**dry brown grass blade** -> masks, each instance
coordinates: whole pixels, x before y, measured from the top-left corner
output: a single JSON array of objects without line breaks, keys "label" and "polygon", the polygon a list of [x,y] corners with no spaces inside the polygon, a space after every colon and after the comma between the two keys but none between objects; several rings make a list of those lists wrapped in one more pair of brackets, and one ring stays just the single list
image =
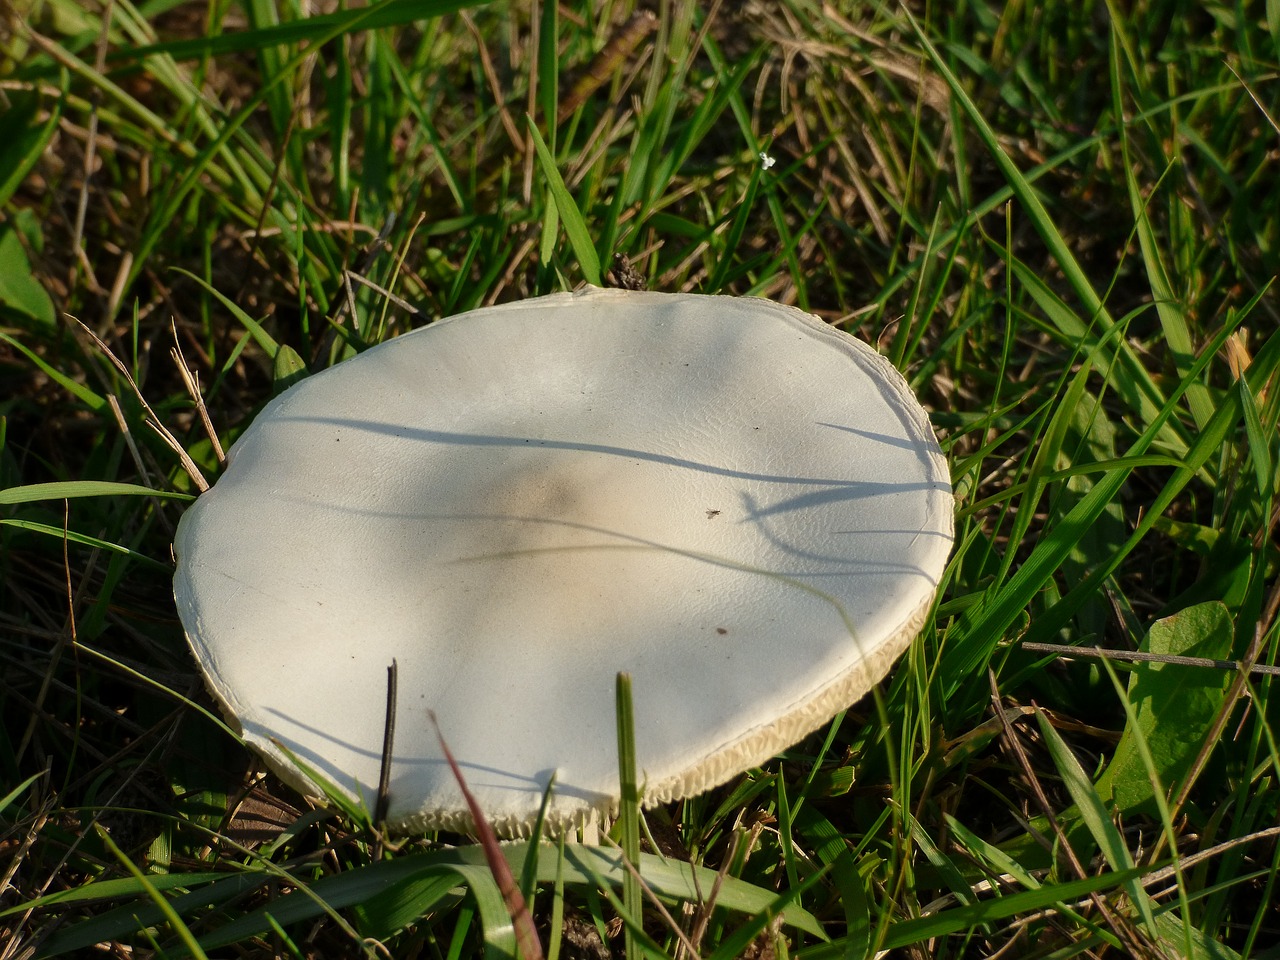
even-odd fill
[{"label": "dry brown grass blade", "polygon": [[501,122],[512,146],[517,150],[523,152],[525,144],[518,127],[507,106],[509,98],[503,88],[493,64],[484,36],[468,13],[464,11],[459,14],[459,18],[471,34],[476,44],[482,70],[485,76],[498,111]]},{"label": "dry brown grass blade", "polygon": [[109,346],[89,327],[77,318],[70,317],[94,342],[101,352],[123,376],[139,401],[146,415],[145,421],[177,456],[184,470],[202,494],[210,487],[199,469],[178,440],[161,422],[152,409],[126,366],[113,352]]},{"label": "dry brown grass blade", "polygon": [[519,951],[524,960],[541,960],[544,956],[531,913],[507,862],[500,849],[495,832],[487,820],[478,802],[470,791],[460,768],[447,745],[433,711],[429,711],[428,715],[436,731],[440,746],[458,784],[473,820],[477,839],[484,853],[487,863],[503,897],[515,929]]},{"label": "dry brown grass blade", "polygon": [[203,426],[211,442],[218,464],[224,464],[226,460],[225,452],[214,428],[199,386],[198,374],[193,372],[188,365],[182,352],[175,323],[171,320],[171,329],[174,341],[174,346],[171,351],[171,356],[177,366],[185,388],[195,404]]}]

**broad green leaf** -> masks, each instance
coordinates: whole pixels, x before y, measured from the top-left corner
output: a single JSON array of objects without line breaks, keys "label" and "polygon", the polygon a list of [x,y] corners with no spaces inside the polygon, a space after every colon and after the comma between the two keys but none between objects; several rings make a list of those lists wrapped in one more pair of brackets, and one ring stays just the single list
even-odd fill
[{"label": "broad green leaf", "polygon": [[[1229,671],[1171,663],[1146,662],[1133,664],[1127,691],[1139,731],[1126,727],[1112,760],[1096,784],[1098,793],[1125,813],[1140,811],[1153,815],[1155,811],[1152,782],[1135,744],[1135,738],[1140,732],[1150,751],[1162,789],[1166,792],[1181,780],[1220,708],[1233,675]],[[1218,659],[1229,659],[1234,628],[1227,608],[1220,602],[1205,602],[1154,623],[1141,647],[1144,652]]]},{"label": "broad green leaf", "polygon": [[[1197,929],[1194,925],[1183,924],[1174,911],[1166,911],[1156,917],[1156,925],[1167,956],[1174,957],[1184,957],[1188,960],[1240,960],[1241,954]],[[1188,939],[1192,953],[1186,954]]]},{"label": "broad green leaf", "polygon": [[[409,887],[416,879],[453,875],[453,885],[489,882],[498,900],[497,922],[511,926],[500,893],[492,882],[480,847],[470,846],[399,857],[322,878],[216,929],[200,941],[204,948],[233,943],[268,931],[271,927],[267,914],[286,924],[304,921],[335,910],[357,906],[400,886],[401,893],[392,897],[380,919],[402,917],[416,895],[419,903],[440,894],[433,882]],[[719,882],[718,906],[728,910],[752,915],[779,909],[784,923],[820,940],[828,938],[815,916],[793,905],[782,905],[787,897],[730,876],[719,878],[714,870],[642,853],[639,867],[645,883],[657,896],[669,902],[696,902]],[[548,845],[538,860],[538,882],[548,884],[562,881],[566,887],[593,888],[598,881],[620,888],[626,873],[617,851],[569,843],[562,858]],[[129,904],[88,921],[61,929],[50,941],[50,953],[70,951],[126,936],[164,921],[157,904]],[[274,872],[255,871],[228,878],[170,900],[173,909],[180,917],[227,901],[274,879]],[[515,871],[524,867],[528,843],[505,844],[501,850]],[[111,888],[114,896],[124,895],[124,889]],[[88,890],[79,898],[92,899]]]},{"label": "broad green leaf", "polygon": [[[311,885],[312,897],[300,892],[290,894],[218,931],[216,938],[203,941],[205,946],[228,944],[266,930],[265,911],[289,924],[319,915],[318,897],[334,909],[358,904],[394,885],[406,885],[421,877],[433,877],[462,865],[485,866],[481,848],[472,846],[383,861],[322,879]],[[598,880],[619,888],[627,874],[618,852],[597,847],[568,844],[562,860],[549,846],[538,860],[538,878],[540,883],[555,883],[559,873],[567,887],[589,885]],[[646,885],[664,900],[695,902],[718,882],[715,871],[643,853],[640,858],[640,871]],[[755,914],[774,906],[778,894],[731,877],[721,878],[718,905],[730,910]],[[814,936],[825,937],[818,922],[804,910],[790,906],[782,911],[784,922]],[[523,867],[528,843],[504,844],[501,850],[515,871]],[[416,888],[419,896],[437,895],[439,889],[428,883]]]},{"label": "broad green leaf", "polygon": [[448,872],[424,873],[392,884],[386,889],[353,906],[353,911],[359,919],[359,927],[363,935],[381,940],[386,939],[405,927],[421,918],[447,899],[455,899],[461,895],[460,878]]}]

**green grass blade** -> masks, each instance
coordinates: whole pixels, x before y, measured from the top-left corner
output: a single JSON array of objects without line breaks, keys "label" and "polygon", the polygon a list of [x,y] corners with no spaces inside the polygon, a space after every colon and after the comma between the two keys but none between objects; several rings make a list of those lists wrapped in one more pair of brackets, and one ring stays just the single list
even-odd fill
[{"label": "green grass blade", "polygon": [[[628,673],[618,673],[616,680],[615,698],[620,789],[619,822],[622,852],[627,862],[638,868],[640,863],[640,790],[637,778],[634,716],[631,679]],[[627,870],[623,884],[623,904],[627,915],[642,927],[643,897],[639,876]],[[632,923],[624,925],[624,944],[625,956],[630,959],[639,956]]]},{"label": "green grass blade", "polygon": [[193,501],[196,497],[183,493],[157,490],[136,484],[112,481],[56,481],[12,487],[0,491],[0,505],[7,505],[31,502],[107,496],[145,496],[186,501]]},{"label": "green grass blade", "polygon": [[[0,911],[0,918],[14,915],[47,906],[99,902],[147,895],[146,886],[134,877],[130,876],[106,880],[96,880],[13,905]],[[159,874],[148,876],[145,881],[154,889],[160,891],[198,887],[227,879],[227,874],[220,872],[205,872],[180,874]],[[21,785],[15,793],[22,791]]]},{"label": "green grass blade", "polygon": [[10,94],[5,112],[0,115],[0,207],[7,205],[14,193],[39,161],[60,125],[63,115],[67,77],[64,71],[62,78],[63,96],[54,101],[46,119],[41,123],[37,123],[38,114],[45,97],[19,92]]},{"label": "green grass blade", "polygon": [[1241,379],[1236,384],[1245,427],[1247,445],[1254,470],[1259,495],[1264,502],[1274,495],[1277,479],[1273,467],[1271,448],[1267,433],[1263,427],[1257,404],[1253,392],[1245,379]]},{"label": "green grass blade", "polygon": [[[1182,464],[1167,481],[1157,496],[1144,512],[1128,540],[1118,548],[1109,560],[1092,571],[1071,591],[1037,620],[1024,639],[1042,642],[1065,623],[1078,607],[1142,540],[1168,508],[1174,499],[1209,461],[1219,453],[1242,415],[1240,392],[1227,390],[1223,395],[1214,415],[1188,452]],[[1251,389],[1258,389],[1269,379],[1280,364],[1280,334],[1273,333],[1254,359],[1246,374]],[[1207,362],[1213,352],[1207,351],[1198,359],[1193,375]]]},{"label": "green grass blade", "polygon": [[526,118],[542,172],[555,202],[555,207],[583,273],[584,279],[592,285],[600,286],[602,282],[600,260],[584,219],[557,168],[553,156],[531,118]]},{"label": "green grass blade", "polygon": [[[892,925],[883,943],[883,949],[896,949],[971,929],[979,924],[993,922],[1020,914],[1055,908],[1062,903],[1068,903],[1093,893],[1119,888],[1138,879],[1153,868],[1136,867],[1077,880],[1064,882],[978,902],[970,906],[944,911],[934,915],[900,922]],[[814,957],[824,955],[815,951]]]},{"label": "green grass blade", "polygon": [[148,897],[154,902],[177,935],[188,952],[199,960],[207,960],[207,956],[191,931],[182,920],[168,899],[154,886],[129,857],[124,854],[115,843],[107,831],[98,825],[97,830],[100,840],[141,886]]},{"label": "green grass blade", "polygon": [[[152,903],[130,903],[79,923],[65,925],[54,933],[42,944],[39,956],[50,957],[74,954],[102,942],[117,940],[166,921],[158,904]],[[273,875],[265,872],[251,872],[228,877],[222,873],[211,882],[206,881],[203,874],[173,875],[174,883],[170,883],[170,877],[161,875],[147,877],[147,883],[156,891],[179,888],[198,887],[169,901],[170,908],[180,917],[191,917],[198,911],[218,907],[241,898],[266,885]],[[124,879],[88,884],[76,889],[85,893],[80,899],[91,903],[95,898],[89,894],[99,886],[123,889]],[[132,877],[127,880],[133,887],[128,894],[144,893],[144,887]]]},{"label": "green grass blade", "polygon": [[[158,571],[171,571],[171,566],[123,545],[53,525],[26,520],[14,519],[0,519],[0,525],[40,533],[61,540],[65,540],[94,548],[108,551],[132,558]],[[1,498],[5,491],[0,491]]]},{"label": "green grass blade", "polygon": [[[1144,200],[1137,179],[1130,147],[1127,125],[1122,122],[1119,127],[1119,143],[1123,161],[1121,165],[1136,226],[1142,258],[1165,339],[1180,375],[1185,376],[1195,357],[1195,349],[1185,314],[1174,293],[1148,213],[1148,206],[1156,191]],[[1120,68],[1121,57],[1118,21],[1112,17],[1111,50],[1111,81],[1113,109],[1117,118],[1125,117],[1123,102],[1124,85]],[[1203,383],[1195,383],[1187,391],[1188,405],[1198,427],[1203,428],[1212,415],[1213,407],[1207,390]],[[1161,178],[1162,182],[1177,163],[1173,160]]]},{"label": "green grass blade", "polygon": [[[41,778],[42,774],[33,774],[15,787],[2,797],[0,797],[0,813],[2,813],[29,787],[34,783]],[[0,910],[0,917],[1,917],[18,908],[12,908],[9,910]]]},{"label": "green grass blade", "polygon": [[[1087,323],[1096,324],[1105,336],[1114,328],[1115,323],[1037,193],[1001,146],[997,135],[913,15],[904,8],[903,13],[932,64],[942,76],[954,98],[958,102],[1027,214],[1034,228],[1063,272],[1069,285],[1082,304]],[[1127,349],[1121,354],[1127,375],[1118,386],[1128,402],[1138,409],[1144,422],[1151,422],[1166,403],[1162,392],[1136,355]]]},{"label": "green grass blade", "polygon": [[546,131],[545,140],[551,154],[555,155],[558,131],[557,115],[560,98],[559,83],[559,4],[554,0],[542,0],[538,37],[539,41],[536,64],[536,77],[538,104]]},{"label": "green grass blade", "polygon": [[0,330],[0,342],[8,344],[20,352],[40,370],[83,403],[93,412],[103,412],[108,406],[107,400],[64,372],[55,368],[32,350],[14,338]]},{"label": "green grass blade", "polygon": [[375,5],[308,17],[265,28],[225,33],[203,38],[142,46],[115,51],[109,57],[109,61],[117,64],[163,55],[179,60],[213,57],[260,49],[264,47],[315,41],[358,31],[366,31],[401,26],[487,4],[491,0],[388,0]]},{"label": "green grass blade", "polygon": [[[1113,822],[1092,783],[1074,755],[1041,710],[1037,709],[1036,716],[1039,726],[1055,765],[1083,820],[1112,870],[1117,872],[1132,869],[1134,862],[1121,834]],[[1125,882],[1125,887],[1151,935],[1155,935],[1154,917],[1151,904],[1140,884],[1133,880]]]},{"label": "green grass blade", "polygon": [[[388,890],[402,889],[404,901],[395,906],[396,916],[402,916],[415,888],[422,897],[436,889],[431,885],[409,886],[418,880],[450,873],[462,875],[460,868],[465,867],[468,882],[488,868],[482,850],[473,846],[402,856],[316,880],[306,890],[287,894],[203,937],[200,943],[208,949],[228,945],[267,931],[267,912],[286,925],[307,921],[330,909],[340,909],[361,904]],[[599,883],[620,889],[629,873],[622,865],[620,853],[599,848],[568,844],[563,857],[538,857],[538,881],[549,884],[560,881],[569,889]],[[773,909],[788,925],[824,940],[822,925],[812,915],[771,891],[728,876],[722,881],[718,906],[754,916]],[[696,901],[700,892],[710,890],[716,879],[715,871],[643,853],[638,861],[647,886],[669,902]],[[526,861],[527,843],[504,844],[501,852],[515,870]]]},{"label": "green grass blade", "polygon": [[779,894],[767,908],[758,912],[721,941],[714,952],[708,956],[706,960],[735,960],[746,955],[750,946],[777,916],[781,915],[790,904],[798,903],[803,893],[821,880],[823,873],[819,871],[812,874],[804,883],[791,887]]}]

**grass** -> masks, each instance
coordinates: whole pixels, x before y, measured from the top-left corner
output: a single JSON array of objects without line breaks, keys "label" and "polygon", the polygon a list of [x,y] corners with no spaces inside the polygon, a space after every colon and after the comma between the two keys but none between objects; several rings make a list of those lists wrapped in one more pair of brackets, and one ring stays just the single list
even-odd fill
[{"label": "grass", "polygon": [[[709,794],[645,813],[642,886],[609,848],[504,846],[550,956],[602,939],[626,956],[957,957],[1280,957],[1280,776],[1271,675],[1220,664],[1277,666],[1277,251],[1280,247],[1280,6],[1215,3],[883,4],[499,4],[397,0],[350,10],[286,0],[215,3],[26,1],[12,5],[0,65],[0,957],[128,954],[290,956],[512,956],[516,948],[505,901],[480,851],[440,835],[386,845],[357,812],[312,808],[254,768],[203,692],[170,600],[171,532],[196,485],[150,424],[170,431],[199,473],[215,480],[220,461],[168,352],[177,339],[224,448],[276,389],[434,317],[565,288],[630,263],[650,289],[766,296],[801,306],[873,343],[904,372],[931,412],[957,487],[957,544],[938,603],[920,638],[877,694],[774,761]],[[69,315],[111,346],[118,370]]]}]

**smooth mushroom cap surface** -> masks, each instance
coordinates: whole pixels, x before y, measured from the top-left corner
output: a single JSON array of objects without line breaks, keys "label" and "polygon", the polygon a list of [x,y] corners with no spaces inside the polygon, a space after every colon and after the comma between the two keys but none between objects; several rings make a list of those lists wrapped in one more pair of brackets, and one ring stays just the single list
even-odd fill
[{"label": "smooth mushroom cap surface", "polygon": [[758,299],[588,289],[473,311],[401,336],[297,384],[272,401],[232,447],[225,475],[184,514],[175,537],[177,609],[212,692],[246,739],[294,787],[316,793],[277,743],[373,810],[382,748],[387,666],[399,662],[399,692],[388,823],[401,829],[465,829],[471,822],[427,716],[431,710],[486,814],[504,835],[528,833],[553,772],[552,828],[609,816],[618,799],[613,679],[620,670],[633,675],[638,760],[647,803],[699,793],[771,757],[854,702],[883,677],[925,621],[953,542],[953,502],[948,470],[924,412],[897,371],[870,347],[798,310]]}]

